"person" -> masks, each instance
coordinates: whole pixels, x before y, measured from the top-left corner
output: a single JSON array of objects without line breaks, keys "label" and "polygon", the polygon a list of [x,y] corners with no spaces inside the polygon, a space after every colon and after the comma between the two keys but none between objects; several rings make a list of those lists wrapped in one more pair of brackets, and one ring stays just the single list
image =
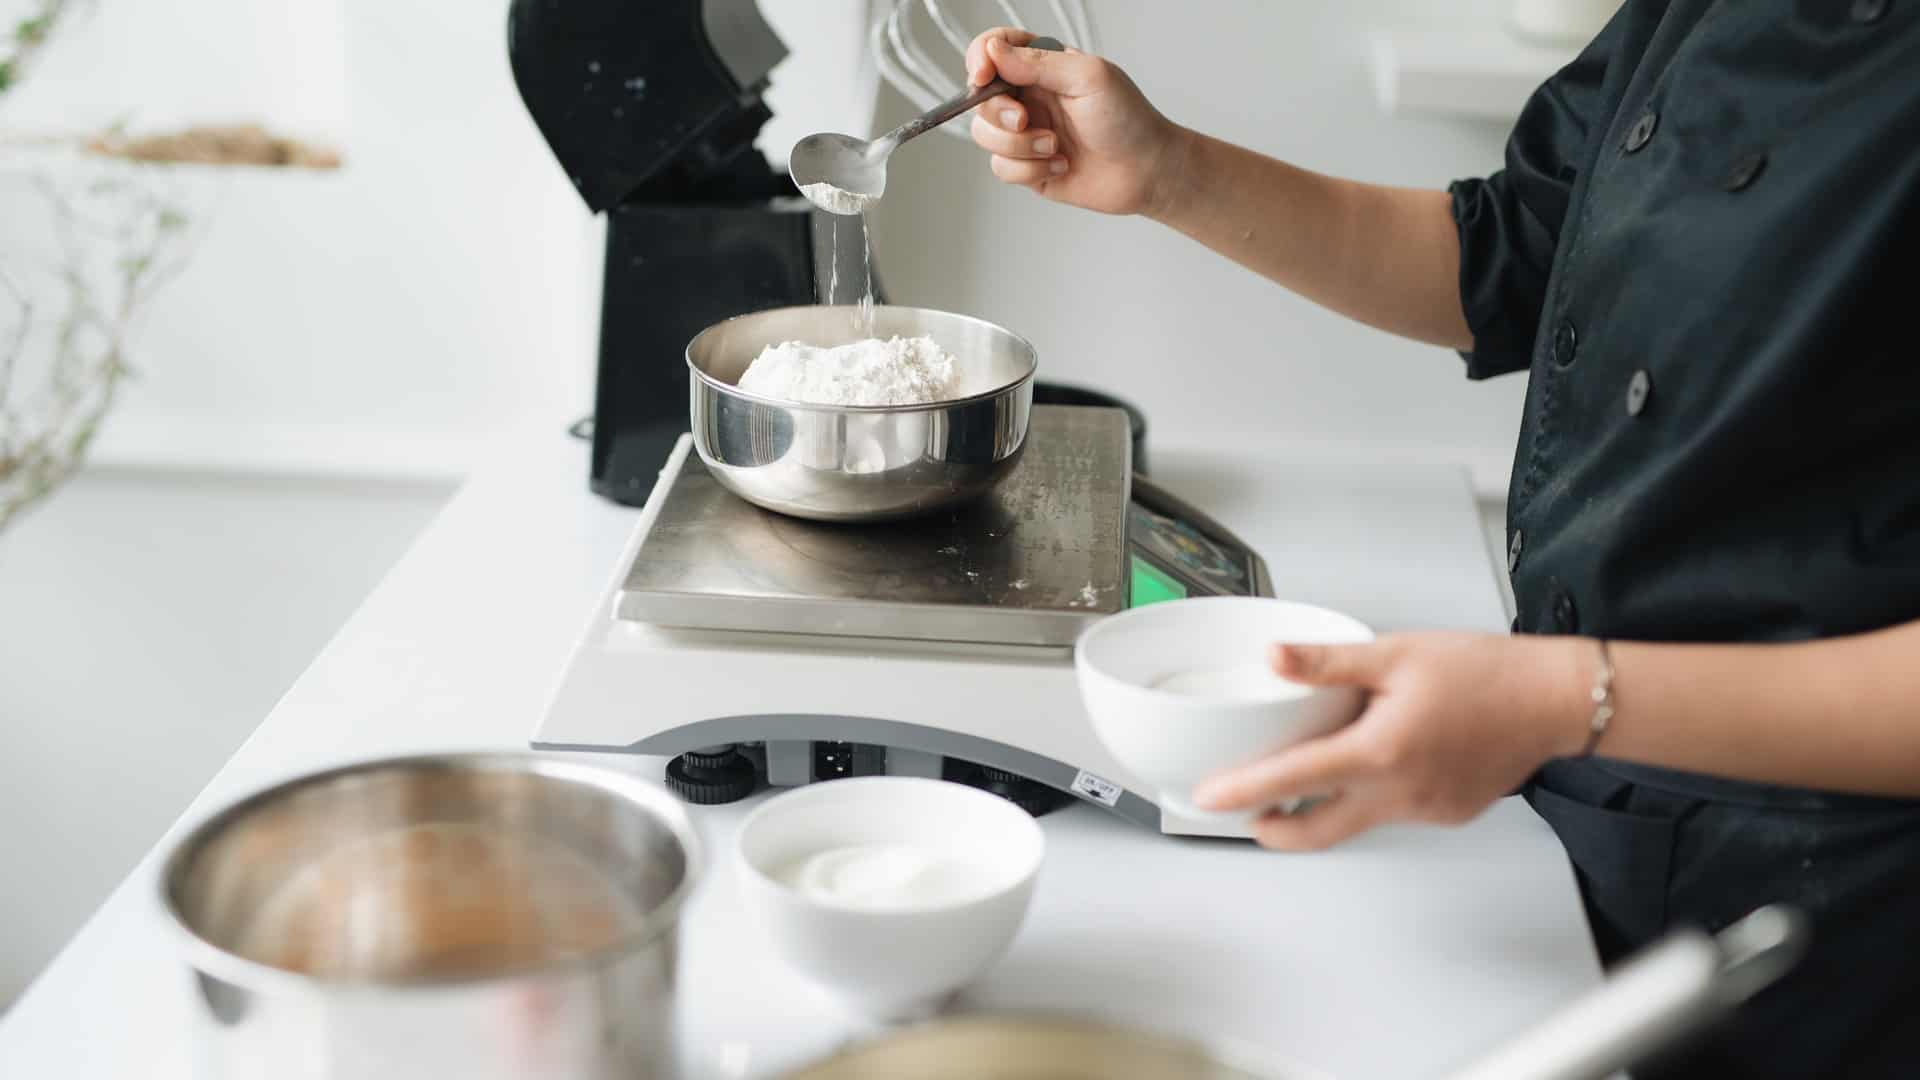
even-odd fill
[{"label": "person", "polygon": [[1920,3],[1879,0],[1809,4],[1628,0],[1595,41],[1530,97],[1511,134],[1501,171],[1439,190],[1405,190],[1326,177],[1186,129],[1159,113],[1121,69],[1096,56],[1025,49],[1031,34],[1002,27],[976,38],[966,58],[974,86],[999,75],[1024,90],[981,106],[971,127],[999,179],[1076,208],[1150,217],[1329,309],[1386,331],[1460,351],[1469,379],[1531,372],[1508,499],[1507,558],[1518,615],[1511,635],[1403,632],[1363,646],[1274,646],[1275,669],[1295,681],[1365,688],[1369,704],[1355,725],[1208,780],[1195,797],[1212,810],[1257,808],[1307,794],[1328,797],[1306,813],[1260,817],[1255,838],[1270,849],[1321,849],[1387,822],[1463,823],[1517,790],[1554,829],[1570,856],[1600,957],[1609,965],[1678,924],[1718,929],[1769,901],[1794,904],[1810,917],[1811,946],[1798,966],[1713,1033],[1638,1075],[1791,1077],[1920,1075],[1920,360],[1906,306],[1920,232]]}]

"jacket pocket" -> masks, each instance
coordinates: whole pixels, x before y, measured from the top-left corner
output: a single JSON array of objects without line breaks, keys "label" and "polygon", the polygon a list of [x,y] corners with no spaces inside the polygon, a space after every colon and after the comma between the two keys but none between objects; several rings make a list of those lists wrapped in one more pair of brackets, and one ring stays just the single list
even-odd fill
[{"label": "jacket pocket", "polygon": [[1665,927],[1668,889],[1677,834],[1676,820],[1593,806],[1534,783],[1526,792],[1526,799],[1557,834],[1575,870],[1604,962],[1611,963],[1623,953],[1656,938]]}]

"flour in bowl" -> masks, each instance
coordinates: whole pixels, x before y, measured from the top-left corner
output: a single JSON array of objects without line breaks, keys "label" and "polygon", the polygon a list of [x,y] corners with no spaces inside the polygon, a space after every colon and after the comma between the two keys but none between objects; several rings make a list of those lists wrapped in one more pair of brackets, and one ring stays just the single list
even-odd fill
[{"label": "flour in bowl", "polygon": [[741,390],[758,396],[808,404],[868,406],[916,405],[956,399],[987,389],[968,387],[954,358],[928,336],[905,338],[896,336],[884,341],[871,338],[825,349],[792,341],[765,347],[737,382]]}]

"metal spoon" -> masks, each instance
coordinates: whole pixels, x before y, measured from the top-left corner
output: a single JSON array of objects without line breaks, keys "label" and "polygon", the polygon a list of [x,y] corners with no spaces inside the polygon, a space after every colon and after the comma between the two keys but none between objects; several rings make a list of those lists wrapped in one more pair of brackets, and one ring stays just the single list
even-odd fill
[{"label": "metal spoon", "polygon": [[[808,199],[824,211],[846,215],[859,214],[885,194],[887,157],[901,144],[967,112],[990,99],[1017,89],[998,77],[985,86],[970,91],[937,106],[917,118],[870,142],[842,134],[817,132],[798,141],[790,154],[789,173]],[[1063,52],[1064,44],[1048,36],[1035,39],[1026,47]]]}]

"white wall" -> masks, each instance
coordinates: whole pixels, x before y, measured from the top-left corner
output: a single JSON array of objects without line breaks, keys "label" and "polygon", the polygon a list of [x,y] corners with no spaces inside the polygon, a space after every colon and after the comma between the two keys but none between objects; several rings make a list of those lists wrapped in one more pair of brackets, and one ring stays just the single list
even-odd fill
[{"label": "white wall", "polygon": [[[230,119],[260,121],[282,132],[331,141],[347,134],[340,4],[331,0],[194,0],[192,26],[182,26],[181,10],[169,5],[120,0],[89,0],[65,6],[54,41],[26,79],[0,99],[0,122],[13,131],[94,131],[123,122],[135,130],[161,130]],[[43,0],[0,0],[0,24],[9,27],[43,7]]]},{"label": "white wall", "polygon": [[[956,140],[927,138],[894,157],[887,198],[871,216],[876,264],[895,301],[965,311],[1005,324],[1036,342],[1044,377],[1098,385],[1138,402],[1165,438],[1281,438],[1336,457],[1452,459],[1473,465],[1484,490],[1503,491],[1525,384],[1517,378],[1470,386],[1451,352],[1400,341],[1329,315],[1172,233],[1143,221],[1105,218],[1058,206],[993,182],[981,157]],[[1177,4],[1093,0],[1104,52],[1127,68],[1162,110],[1182,123],[1318,170],[1378,182],[1435,187],[1498,167],[1505,134],[1500,124],[1380,115],[1370,91],[1366,34],[1372,26],[1494,17],[1488,4],[1433,0],[1196,0]],[[880,127],[905,118],[905,104],[890,92],[883,100]]]},{"label": "white wall", "polygon": [[[40,131],[69,115],[79,125],[122,101],[141,127],[199,120],[258,119],[295,134],[339,135],[347,166],[333,175],[254,170],[194,171],[211,202],[203,242],[187,273],[161,295],[134,353],[142,374],[101,439],[100,458],[120,462],[454,474],[501,428],[538,424],[558,429],[590,408],[595,275],[592,224],[519,102],[506,58],[504,0],[273,0],[219,0],[251,11],[244,17],[146,18],[145,0],[97,0],[72,37],[57,39],[0,123]],[[246,78],[185,80],[228,90],[224,109],[215,90],[148,92],[147,86],[169,87],[168,68],[103,59],[129,53],[191,66],[196,56],[265,55]],[[286,90],[310,74],[338,95]],[[47,107],[44,97],[70,85],[79,101]],[[25,227],[0,207],[0,235]],[[310,23],[328,33],[288,34]]]}]

